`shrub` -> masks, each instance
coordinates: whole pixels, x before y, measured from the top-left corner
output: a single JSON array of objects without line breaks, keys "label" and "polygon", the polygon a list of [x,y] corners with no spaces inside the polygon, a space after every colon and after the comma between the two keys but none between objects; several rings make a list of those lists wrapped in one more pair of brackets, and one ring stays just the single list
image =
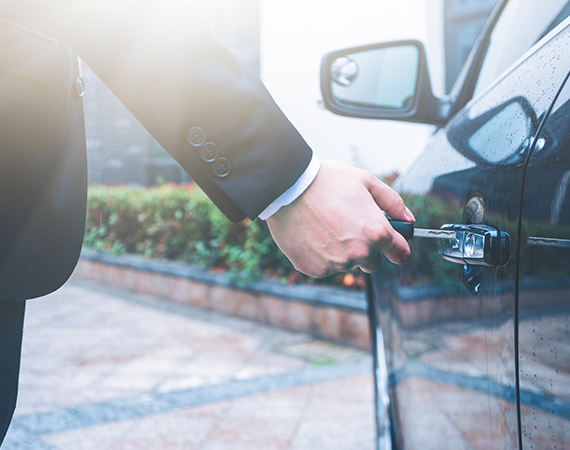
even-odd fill
[{"label": "shrub", "polygon": [[[158,187],[146,188],[126,185],[114,186],[90,186],[88,196],[87,220],[84,246],[118,255],[125,253],[135,253],[147,257],[183,261],[196,266],[214,271],[229,271],[236,282],[245,283],[263,277],[275,278],[287,283],[324,283],[359,289],[364,289],[364,275],[356,268],[345,274],[340,274],[318,280],[307,277],[295,271],[291,264],[275,244],[264,221],[247,219],[237,224],[231,223],[212,203],[198,186],[192,183],[184,185],[165,184]],[[406,273],[415,275],[413,279],[399,280],[404,284],[410,286],[433,283],[445,285],[456,276],[456,265],[444,261],[438,254],[436,240],[418,239],[411,242],[412,254],[408,261]],[[432,195],[423,196],[404,194],[404,200],[416,217],[418,226],[437,229],[443,223],[460,223],[462,206],[456,205]],[[381,270],[382,279],[390,281],[398,276],[397,266],[385,261]]]},{"label": "shrub", "polygon": [[[146,257],[184,261],[199,267],[216,271],[228,270],[236,281],[242,283],[257,279],[262,276],[277,278],[290,283],[296,282],[313,283],[318,282],[297,272],[275,244],[264,221],[251,221],[247,219],[237,224],[231,223],[211,202],[196,184],[177,185],[165,184],[158,187],[146,188],[126,185],[116,186],[90,186],[88,196],[87,220],[84,246],[118,255],[125,253],[136,253]],[[351,286],[363,288],[363,276],[355,270],[352,278],[348,278]],[[343,284],[345,275],[337,275],[318,281],[329,284]]]}]

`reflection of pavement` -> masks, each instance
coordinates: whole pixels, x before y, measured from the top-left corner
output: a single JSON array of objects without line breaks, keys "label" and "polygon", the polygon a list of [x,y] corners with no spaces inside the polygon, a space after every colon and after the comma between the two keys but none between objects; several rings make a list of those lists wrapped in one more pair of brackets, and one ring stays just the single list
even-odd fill
[{"label": "reflection of pavement", "polygon": [[[501,398],[488,398],[484,393],[458,388],[449,384],[436,382],[422,378],[412,376],[403,381],[402,402],[408,403],[412,402],[417,407],[406,409],[401,421],[405,424],[404,432],[414,426],[413,432],[407,432],[407,449],[440,450],[446,449],[461,450],[486,450],[498,448],[513,449],[517,448],[516,417],[507,413],[508,406]],[[490,415],[497,420],[490,420]],[[481,414],[482,410],[489,414]]]},{"label": "reflection of pavement", "polygon": [[[514,327],[512,321],[485,327],[480,325],[480,323],[445,323],[418,330],[399,329],[393,336],[402,336],[394,360],[397,369],[392,374],[391,383],[397,386],[401,425],[406,435],[406,448],[428,450],[450,449],[483,450],[498,448],[518,448],[514,354]],[[560,331],[568,330],[569,316],[558,311],[554,314],[523,317],[519,325],[521,353],[520,380],[521,391],[522,429],[524,438],[532,442],[532,448],[570,450],[570,413],[569,376],[570,345],[560,337]]]},{"label": "reflection of pavement", "polygon": [[370,360],[366,352],[312,340],[308,335],[290,332],[177,304],[166,303],[155,298],[102,289],[94,285],[74,282],[47,298],[28,302],[24,343],[20,395],[16,415],[2,450],[24,450],[215,449],[374,449],[373,394]]},{"label": "reflection of pavement", "polygon": [[[543,315],[536,317],[525,317],[519,326],[520,334],[521,358],[521,386],[527,390],[553,396],[570,403],[570,393],[568,386],[570,379],[570,344],[569,333],[570,315],[559,312],[557,314]],[[564,298],[567,301],[570,295],[566,294]]]}]

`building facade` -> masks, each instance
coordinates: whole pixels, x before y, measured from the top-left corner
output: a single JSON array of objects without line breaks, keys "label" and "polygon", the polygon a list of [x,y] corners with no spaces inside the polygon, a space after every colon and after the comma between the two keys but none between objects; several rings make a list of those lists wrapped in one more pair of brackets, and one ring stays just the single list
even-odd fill
[{"label": "building facade", "polygon": [[[81,70],[86,86],[84,100],[89,184],[129,184],[149,186],[166,182],[181,183],[189,181],[189,177],[173,158],[161,147],[117,98],[109,90],[90,68],[82,62]],[[212,33],[228,48],[250,67],[254,71],[259,74],[260,47],[259,0],[209,0],[207,15]]]},{"label": "building facade", "polygon": [[[207,17],[212,33],[263,79],[280,106],[320,156],[363,167],[379,175],[404,170],[422,148],[432,130],[429,126],[384,122],[374,122],[334,117],[318,108],[317,101],[320,96],[318,84],[319,63],[323,54],[334,49],[373,42],[411,38],[419,39],[426,45],[434,90],[439,96],[449,91],[481,28],[496,0],[403,0],[399,2],[356,0],[350,6],[339,0],[309,3],[304,0],[290,0],[286,3],[269,0],[208,0]],[[82,75],[86,83],[86,93],[84,99],[90,183],[152,185],[168,182],[179,183],[189,181],[189,177],[114,96],[87,66],[82,64]]]},{"label": "building facade", "polygon": [[445,39],[446,91],[449,92],[480,31],[493,7],[497,0],[445,0],[444,15]]}]

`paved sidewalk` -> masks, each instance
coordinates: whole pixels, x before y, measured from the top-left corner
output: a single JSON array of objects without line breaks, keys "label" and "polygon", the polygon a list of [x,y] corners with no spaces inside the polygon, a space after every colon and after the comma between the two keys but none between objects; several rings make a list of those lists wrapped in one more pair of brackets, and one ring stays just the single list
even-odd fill
[{"label": "paved sidewalk", "polygon": [[308,335],[281,330],[253,322],[141,295],[136,295],[83,282],[73,281],[47,298],[27,302],[20,394],[16,415],[2,450],[134,450],[209,449],[374,450],[373,391],[370,359],[366,352],[312,339]]}]

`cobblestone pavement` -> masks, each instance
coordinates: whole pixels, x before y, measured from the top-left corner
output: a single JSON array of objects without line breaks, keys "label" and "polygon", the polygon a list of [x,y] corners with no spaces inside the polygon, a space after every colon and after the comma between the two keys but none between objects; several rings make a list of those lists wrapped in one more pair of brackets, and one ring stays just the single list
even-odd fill
[{"label": "cobblestone pavement", "polygon": [[106,288],[84,282],[72,281],[62,289],[46,298],[31,301],[27,304],[19,401],[14,420],[2,450],[137,450],[208,449],[374,450],[373,389],[370,358],[366,352],[312,339],[308,335],[281,330],[260,324],[154,298]]}]

